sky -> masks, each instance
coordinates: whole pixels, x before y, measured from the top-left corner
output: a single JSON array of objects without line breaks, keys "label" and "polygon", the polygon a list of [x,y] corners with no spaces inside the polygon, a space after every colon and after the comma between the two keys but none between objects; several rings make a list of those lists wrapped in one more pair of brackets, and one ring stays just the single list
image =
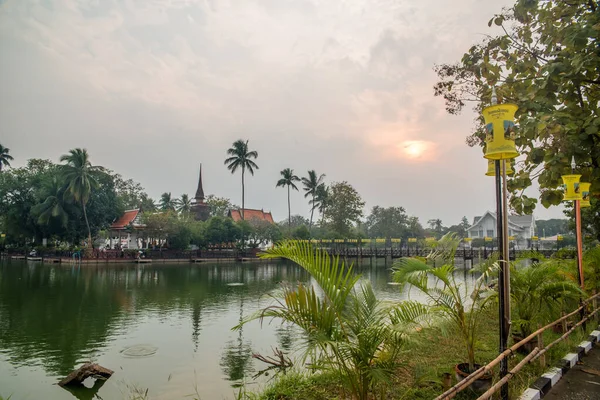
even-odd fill
[{"label": "sky", "polygon": [[[326,183],[348,181],[366,201],[365,216],[373,206],[401,206],[424,223],[429,219],[440,218],[446,226],[459,223],[463,215],[470,219],[495,207],[493,178],[484,176],[487,166],[480,149],[467,147],[464,138],[472,132],[474,115],[470,109],[455,117],[446,113],[443,100],[433,96],[434,64],[457,62],[469,47],[495,31],[486,24],[509,0],[7,0],[0,0],[0,143],[11,150],[16,168],[31,158],[57,159],[73,147],[87,148],[93,164],[105,166],[139,182],[154,199],[163,192],[195,194],[199,165],[203,165],[204,191],[241,205],[241,175],[232,175],[224,165],[226,151],[236,139],[249,140],[249,147],[258,152],[258,171],[246,178],[246,207],[272,211],[276,221],[287,217],[287,190],[275,187],[281,169],[291,168],[301,177],[311,168],[326,176]],[[292,192],[292,213],[309,216],[309,205],[301,192]],[[540,205],[535,212],[537,220],[563,216],[560,207],[545,209]]]}]

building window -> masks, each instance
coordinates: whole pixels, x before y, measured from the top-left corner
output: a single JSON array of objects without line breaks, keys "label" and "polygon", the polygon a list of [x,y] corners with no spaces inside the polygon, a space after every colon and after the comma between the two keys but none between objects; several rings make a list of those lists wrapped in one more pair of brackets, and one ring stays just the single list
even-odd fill
[{"label": "building window", "polygon": [[478,232],[476,231],[472,231],[474,232],[471,232],[472,237],[477,238],[478,236]]},{"label": "building window", "polygon": [[487,236],[490,237],[494,237],[494,230],[489,230],[488,228],[487,232]]},{"label": "building window", "polygon": [[479,237],[483,238],[484,236],[484,232],[483,230],[479,230]]}]

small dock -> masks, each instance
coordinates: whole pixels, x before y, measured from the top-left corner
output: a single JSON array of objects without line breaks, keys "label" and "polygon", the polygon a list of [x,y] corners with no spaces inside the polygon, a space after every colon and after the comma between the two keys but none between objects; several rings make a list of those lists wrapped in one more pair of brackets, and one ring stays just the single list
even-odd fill
[{"label": "small dock", "polygon": [[11,256],[11,259],[21,260],[25,260],[26,258],[26,256]]},{"label": "small dock", "polygon": [[142,263],[152,263],[152,259],[137,259],[136,258],[135,263],[141,264]]},{"label": "small dock", "polygon": [[27,260],[30,261],[39,261],[39,262],[43,261],[42,257],[27,257]]},{"label": "small dock", "polygon": [[206,263],[225,262],[234,262],[238,260],[235,258],[196,258],[191,260],[192,262],[197,263]]}]

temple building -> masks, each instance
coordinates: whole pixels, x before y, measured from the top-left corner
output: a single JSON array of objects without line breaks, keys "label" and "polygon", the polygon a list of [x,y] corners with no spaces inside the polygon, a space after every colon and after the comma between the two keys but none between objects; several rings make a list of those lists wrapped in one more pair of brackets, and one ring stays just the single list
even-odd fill
[{"label": "temple building", "polygon": [[200,221],[206,221],[210,216],[209,206],[205,202],[205,197],[203,189],[202,178],[202,164],[200,164],[200,168],[198,186],[195,195],[194,200],[191,207],[191,211],[194,216],[195,220]]},{"label": "temple building", "polygon": [[[275,225],[271,212],[264,212],[264,210],[260,210],[254,209],[244,208],[244,221],[265,221]],[[230,209],[228,213],[228,217],[232,218],[236,222],[241,221],[242,217],[241,210],[239,209]]]}]

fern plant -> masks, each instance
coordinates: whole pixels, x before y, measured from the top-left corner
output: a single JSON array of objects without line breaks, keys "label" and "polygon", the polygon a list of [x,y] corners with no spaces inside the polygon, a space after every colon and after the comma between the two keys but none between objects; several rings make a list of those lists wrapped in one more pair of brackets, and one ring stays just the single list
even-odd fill
[{"label": "fern plant", "polygon": [[304,362],[310,357],[314,368],[339,373],[342,385],[357,399],[366,400],[372,390],[384,388],[390,381],[395,371],[397,357],[406,336],[406,329],[424,314],[423,306],[415,302],[392,304],[378,300],[370,284],[360,280],[360,276],[353,273],[352,266],[347,266],[337,258],[330,257],[326,251],[314,248],[308,243],[286,241],[262,254],[263,258],[284,258],[293,261],[310,273],[314,281],[313,285],[283,283],[281,296],[274,297],[275,303],[248,317],[234,329],[239,329],[244,324],[257,319],[274,318],[296,325],[304,332]]}]

